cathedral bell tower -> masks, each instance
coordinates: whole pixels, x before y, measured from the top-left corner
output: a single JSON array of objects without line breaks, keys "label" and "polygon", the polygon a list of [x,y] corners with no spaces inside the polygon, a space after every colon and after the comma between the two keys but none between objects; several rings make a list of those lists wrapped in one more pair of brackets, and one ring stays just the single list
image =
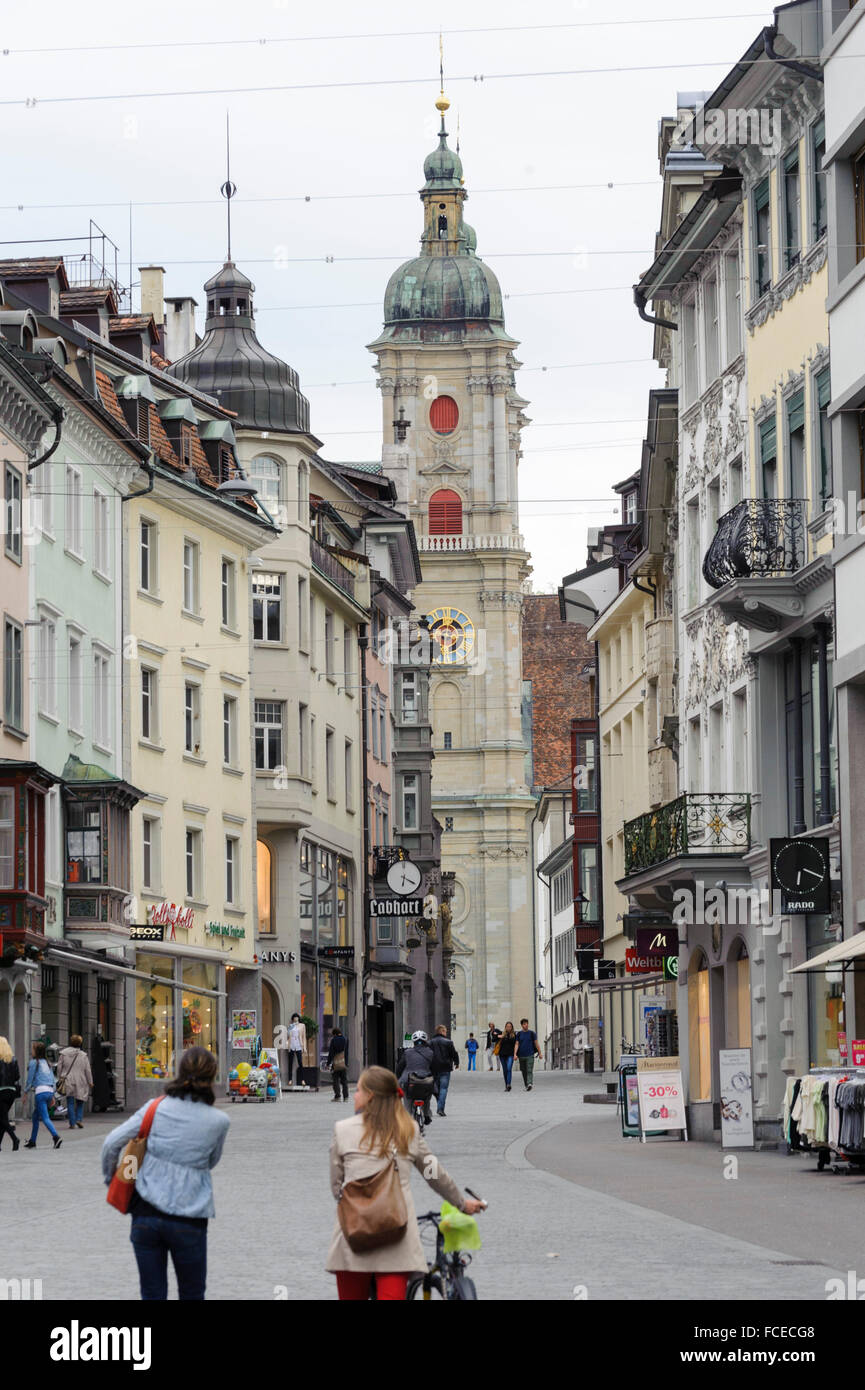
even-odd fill
[{"label": "cathedral bell tower", "polygon": [[435,104],[442,117],[437,148],[425,159],[421,199],[424,215],[420,254],[393,272],[385,292],[383,331],[372,344],[383,407],[383,466],[396,485],[399,504],[415,523],[424,580],[412,596],[417,611],[428,616],[437,648],[430,700],[434,735],[433,810],[442,827],[442,869],[455,873],[453,1011],[459,1035],[509,1017],[534,1016],[534,987],[530,822],[533,811],[523,704],[521,633],[522,585],[530,570],[518,522],[517,480],[524,401],[515,387],[515,341],[507,335],[499,280],[477,254],[477,235],[464,219],[465,191],[460,153],[449,149],[445,119],[449,104],[443,93]]}]

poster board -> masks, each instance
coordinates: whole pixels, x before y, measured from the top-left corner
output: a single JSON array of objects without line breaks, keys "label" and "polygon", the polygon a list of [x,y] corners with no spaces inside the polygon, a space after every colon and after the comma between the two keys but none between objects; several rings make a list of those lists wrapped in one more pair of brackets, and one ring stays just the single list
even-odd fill
[{"label": "poster board", "polygon": [[685,1111],[684,1087],[678,1057],[640,1057],[637,1061],[637,1078],[641,1132],[641,1142],[645,1142],[648,1133],[679,1132],[684,1140],[688,1138]]},{"label": "poster board", "polygon": [[232,1010],[232,1049],[250,1049],[254,1044],[257,1037],[257,1010]]},{"label": "poster board", "polygon": [[719,1050],[721,1139],[723,1148],[754,1147],[752,1074],[751,1065],[751,1048]]}]

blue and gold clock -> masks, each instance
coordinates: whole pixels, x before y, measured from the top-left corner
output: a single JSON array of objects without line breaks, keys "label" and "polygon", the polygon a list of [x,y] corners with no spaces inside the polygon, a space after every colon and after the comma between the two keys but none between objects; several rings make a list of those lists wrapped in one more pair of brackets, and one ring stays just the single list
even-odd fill
[{"label": "blue and gold clock", "polygon": [[464,611],[456,608],[443,606],[432,610],[427,614],[433,645],[433,660],[435,665],[445,665],[466,664],[471,658],[474,651],[476,634],[473,621]]}]

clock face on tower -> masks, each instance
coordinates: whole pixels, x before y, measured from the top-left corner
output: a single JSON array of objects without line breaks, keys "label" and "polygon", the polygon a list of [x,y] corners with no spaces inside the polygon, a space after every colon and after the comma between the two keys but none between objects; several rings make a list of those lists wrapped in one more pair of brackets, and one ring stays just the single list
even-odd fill
[{"label": "clock face on tower", "polygon": [[433,642],[433,660],[435,665],[465,664],[470,661],[475,648],[475,627],[470,617],[462,610],[452,607],[439,607],[428,613],[430,632]]}]

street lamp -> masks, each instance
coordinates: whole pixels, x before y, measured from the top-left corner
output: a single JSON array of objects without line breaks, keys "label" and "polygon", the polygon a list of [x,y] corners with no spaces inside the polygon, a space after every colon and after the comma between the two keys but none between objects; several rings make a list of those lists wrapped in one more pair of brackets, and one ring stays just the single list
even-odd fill
[{"label": "street lamp", "polygon": [[570,988],[572,981],[573,971],[571,967],[567,966],[562,973],[563,973],[566,983],[566,988]]}]

